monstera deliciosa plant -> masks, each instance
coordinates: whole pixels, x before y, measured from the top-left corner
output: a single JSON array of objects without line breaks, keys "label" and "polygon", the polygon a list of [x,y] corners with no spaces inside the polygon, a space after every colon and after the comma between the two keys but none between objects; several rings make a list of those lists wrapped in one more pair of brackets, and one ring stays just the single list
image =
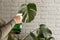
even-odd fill
[{"label": "monstera deliciosa plant", "polygon": [[54,40],[54,38],[52,36],[52,32],[48,27],[47,29],[46,25],[42,24],[38,27],[40,28],[36,31],[38,33],[34,34],[33,32],[30,32],[30,34],[33,39],[34,40]]},{"label": "monstera deliciosa plant", "polygon": [[37,9],[35,4],[33,3],[30,3],[26,4],[22,4],[21,6],[21,10],[20,8],[19,13],[22,13],[23,18],[22,22],[26,22],[26,23],[30,22],[35,18]]},{"label": "monstera deliciosa plant", "polygon": [[[36,15],[37,7],[36,9],[36,4],[32,3],[27,3],[29,4],[22,4],[19,11],[18,12],[18,13],[22,13],[23,18],[22,20],[23,24],[24,22],[27,23],[31,22],[35,17]],[[9,35],[8,38],[8,40],[14,40],[14,37],[13,39],[11,35]]]}]

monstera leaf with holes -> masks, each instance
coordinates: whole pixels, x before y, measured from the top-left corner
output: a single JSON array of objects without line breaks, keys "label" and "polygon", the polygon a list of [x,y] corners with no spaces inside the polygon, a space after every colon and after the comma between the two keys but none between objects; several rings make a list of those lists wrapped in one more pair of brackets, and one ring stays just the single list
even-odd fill
[{"label": "monstera leaf with holes", "polygon": [[54,40],[53,36],[52,38],[52,33],[50,29],[45,26],[47,25],[41,24],[38,30],[37,31],[37,37],[32,31],[30,34],[33,39],[34,40]]},{"label": "monstera leaf with holes", "polygon": [[20,8],[19,13],[20,13],[24,14],[21,16],[23,16],[23,20],[22,21],[27,23],[32,21],[35,17],[37,9],[35,4],[34,3],[31,3],[27,4],[22,4],[21,6],[21,10]]}]

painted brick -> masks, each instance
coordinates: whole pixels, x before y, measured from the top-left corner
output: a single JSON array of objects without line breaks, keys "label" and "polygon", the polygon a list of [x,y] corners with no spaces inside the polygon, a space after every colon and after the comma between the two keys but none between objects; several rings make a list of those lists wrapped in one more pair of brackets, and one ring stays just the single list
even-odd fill
[{"label": "painted brick", "polygon": [[[13,18],[17,13],[21,4],[26,3],[28,3],[32,2],[36,4],[37,6],[37,14],[34,20],[30,23],[23,23],[23,28],[21,33],[22,37],[27,35],[29,32],[34,30],[39,27],[40,24],[46,24],[47,26],[48,27],[52,30],[53,34],[53,35],[55,38],[55,40],[59,40],[60,38],[60,0],[0,0],[0,16],[7,22]],[[2,1],[2,2],[1,3],[1,1]]]},{"label": "painted brick", "polygon": [[60,0],[55,0],[54,2],[56,3],[60,3]]}]

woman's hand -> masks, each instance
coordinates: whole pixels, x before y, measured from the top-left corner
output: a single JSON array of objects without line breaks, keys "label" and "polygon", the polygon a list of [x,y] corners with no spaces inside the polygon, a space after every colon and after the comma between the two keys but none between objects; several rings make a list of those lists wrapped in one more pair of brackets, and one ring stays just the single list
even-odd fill
[{"label": "woman's hand", "polygon": [[20,23],[21,17],[20,16],[16,16],[15,15],[14,20],[16,23]]}]

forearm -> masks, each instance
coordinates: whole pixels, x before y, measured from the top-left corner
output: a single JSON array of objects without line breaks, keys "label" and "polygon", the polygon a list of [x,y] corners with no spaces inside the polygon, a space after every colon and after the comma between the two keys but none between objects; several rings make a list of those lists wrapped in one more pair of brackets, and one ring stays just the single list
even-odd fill
[{"label": "forearm", "polygon": [[8,34],[14,26],[15,25],[15,21],[13,20],[12,20],[8,23],[1,29],[2,33],[1,39],[3,39],[7,34],[8,36]]}]

